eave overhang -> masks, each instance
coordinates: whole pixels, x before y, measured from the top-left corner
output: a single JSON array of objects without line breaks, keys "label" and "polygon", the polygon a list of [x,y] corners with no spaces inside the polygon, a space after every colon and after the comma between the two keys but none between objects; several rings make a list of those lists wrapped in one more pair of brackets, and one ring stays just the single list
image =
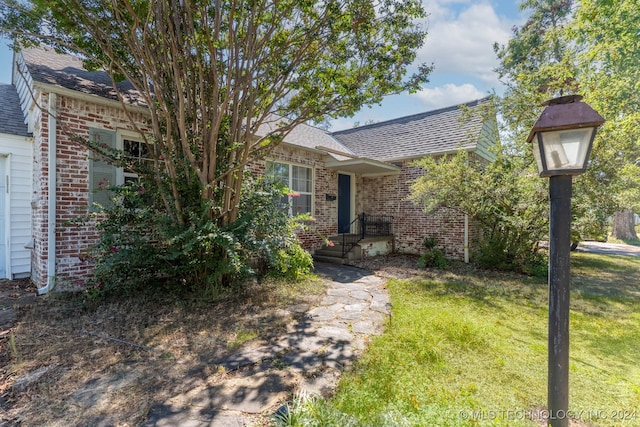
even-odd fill
[{"label": "eave overhang", "polygon": [[326,162],[326,168],[344,172],[352,173],[366,177],[390,175],[400,174],[401,168],[392,164],[364,158],[351,158],[353,159],[341,160],[331,160]]}]

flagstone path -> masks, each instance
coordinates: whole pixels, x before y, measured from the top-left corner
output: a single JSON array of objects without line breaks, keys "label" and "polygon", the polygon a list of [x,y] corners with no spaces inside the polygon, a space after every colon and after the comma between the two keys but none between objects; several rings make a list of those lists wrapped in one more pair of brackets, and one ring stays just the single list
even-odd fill
[{"label": "flagstone path", "polygon": [[226,378],[202,382],[162,403],[151,408],[144,426],[227,427],[256,425],[264,417],[272,413],[295,392],[324,395],[332,391],[335,387],[342,371],[363,351],[370,336],[381,333],[385,320],[390,314],[390,306],[384,280],[365,270],[347,266],[317,263],[316,272],[327,279],[327,291],[318,304],[300,304],[287,308],[296,320],[289,326],[288,333],[272,345],[244,350],[213,363],[222,368]]}]

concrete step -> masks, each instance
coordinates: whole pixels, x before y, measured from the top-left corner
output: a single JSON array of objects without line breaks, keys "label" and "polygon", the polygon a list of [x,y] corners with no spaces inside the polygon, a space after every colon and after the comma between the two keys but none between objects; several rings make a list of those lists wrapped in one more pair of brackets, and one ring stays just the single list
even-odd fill
[{"label": "concrete step", "polygon": [[345,259],[338,257],[328,256],[318,255],[314,254],[313,257],[314,260],[320,262],[330,263],[335,264],[341,264],[341,265],[345,263]]},{"label": "concrete step", "polygon": [[342,257],[342,247],[340,246],[329,247],[323,246],[322,248],[315,251],[315,254],[321,255],[330,256]]},{"label": "concrete step", "polygon": [[[343,258],[342,251],[342,246],[336,246],[330,247],[324,246],[320,249],[316,250],[314,254],[320,256],[340,258]],[[345,254],[344,258],[350,260],[357,260],[361,259],[362,255],[362,251],[360,246],[354,246],[350,251]]]}]

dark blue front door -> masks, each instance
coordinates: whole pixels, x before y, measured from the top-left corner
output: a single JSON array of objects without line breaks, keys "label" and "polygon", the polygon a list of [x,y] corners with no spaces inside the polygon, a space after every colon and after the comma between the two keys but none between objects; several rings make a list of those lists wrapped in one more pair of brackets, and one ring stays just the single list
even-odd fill
[{"label": "dark blue front door", "polygon": [[348,232],[349,225],[351,221],[350,215],[351,215],[351,175],[338,174],[338,232]]}]

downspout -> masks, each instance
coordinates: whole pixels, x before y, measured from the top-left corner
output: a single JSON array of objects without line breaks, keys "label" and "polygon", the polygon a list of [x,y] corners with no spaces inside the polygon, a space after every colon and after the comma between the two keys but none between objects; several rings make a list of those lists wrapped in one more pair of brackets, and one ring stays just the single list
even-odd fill
[{"label": "downspout", "polygon": [[467,214],[465,214],[464,217],[464,262],[469,264],[469,218]]},{"label": "downspout", "polygon": [[56,191],[56,169],[57,133],[56,104],[57,98],[55,93],[49,93],[48,98],[48,196],[48,237],[47,278],[47,282],[44,287],[38,288],[37,294],[42,295],[47,293],[54,288],[56,265],[56,211],[57,205],[56,200],[57,196]]}]

